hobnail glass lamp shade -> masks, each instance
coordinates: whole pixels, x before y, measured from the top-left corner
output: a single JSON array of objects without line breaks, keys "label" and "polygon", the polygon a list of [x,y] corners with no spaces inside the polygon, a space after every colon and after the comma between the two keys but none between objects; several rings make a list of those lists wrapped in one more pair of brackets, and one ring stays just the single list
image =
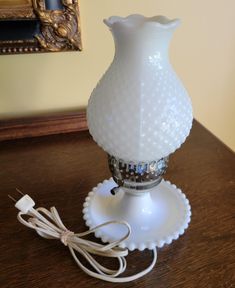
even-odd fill
[{"label": "hobnail glass lamp shade", "polygon": [[170,64],[168,54],[168,48],[173,32],[179,24],[179,19],[170,20],[162,16],[149,18],[139,15],[132,15],[126,18],[112,17],[104,21],[110,29],[113,35],[115,43],[115,55],[112,63],[93,91],[89,100],[87,112],[89,130],[95,141],[109,154],[124,160],[137,162],[141,161],[145,162],[163,158],[174,152],[184,142],[190,131],[193,119],[191,102],[186,90]]}]

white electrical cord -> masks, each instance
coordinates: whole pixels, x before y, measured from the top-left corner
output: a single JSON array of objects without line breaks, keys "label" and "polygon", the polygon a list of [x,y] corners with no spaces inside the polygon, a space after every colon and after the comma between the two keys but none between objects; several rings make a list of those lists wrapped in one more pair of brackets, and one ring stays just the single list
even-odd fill
[{"label": "white electrical cord", "polygon": [[[64,245],[68,247],[74,259],[79,267],[86,273],[91,276],[105,281],[122,283],[123,282],[129,282],[137,279],[145,275],[151,271],[156,263],[157,259],[157,250],[153,248],[153,259],[148,268],[132,276],[115,278],[117,277],[126,270],[126,258],[124,257],[128,255],[128,249],[125,249],[118,247],[122,242],[128,238],[131,233],[131,227],[126,221],[109,221],[95,227],[94,228],[82,233],[75,233],[67,229],[64,225],[55,207],[51,207],[50,211],[44,208],[40,208],[34,209],[35,203],[29,195],[25,195],[17,189],[18,192],[22,194],[22,196],[17,202],[13,197],[9,196],[15,202],[15,207],[20,211],[17,216],[17,219],[24,225],[35,230],[41,237],[49,239],[59,239]],[[83,237],[94,232],[100,228],[106,226],[115,224],[124,225],[127,229],[127,233],[120,239],[109,244],[103,245],[98,243],[83,239]],[[107,257],[116,258],[119,263],[119,268],[116,270],[112,270],[98,263],[92,255],[97,255]],[[93,271],[84,266],[76,256],[76,252],[83,256],[96,272]],[[21,216],[27,215],[31,217],[26,220]]]}]

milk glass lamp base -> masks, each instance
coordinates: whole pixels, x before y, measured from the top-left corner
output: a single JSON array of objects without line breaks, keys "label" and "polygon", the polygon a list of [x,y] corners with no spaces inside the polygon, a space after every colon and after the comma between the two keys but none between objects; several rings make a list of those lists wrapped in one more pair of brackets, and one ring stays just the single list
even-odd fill
[{"label": "milk glass lamp base", "polygon": [[[90,192],[85,200],[83,212],[86,225],[90,228],[105,222],[113,220],[125,220],[130,224],[132,231],[130,236],[125,242],[121,244],[121,247],[131,250],[137,249],[142,250],[146,248],[151,249],[157,247],[161,247],[165,244],[169,244],[183,234],[190,221],[191,213],[191,208],[188,200],[182,191],[168,181],[163,180],[158,186],[140,193],[136,193],[132,190],[122,189],[115,195],[111,195],[110,190],[117,185],[112,178],[101,183]],[[97,238],[101,238],[103,242],[109,242],[123,237],[126,232],[124,227],[120,225],[112,225],[100,228],[95,234]]]}]

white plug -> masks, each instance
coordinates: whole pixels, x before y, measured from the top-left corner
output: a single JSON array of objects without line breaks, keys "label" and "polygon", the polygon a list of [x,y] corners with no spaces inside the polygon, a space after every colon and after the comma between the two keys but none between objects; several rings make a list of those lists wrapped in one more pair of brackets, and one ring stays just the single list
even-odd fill
[{"label": "white plug", "polygon": [[35,202],[33,200],[29,195],[26,194],[18,200],[15,204],[15,207],[24,214],[26,214],[35,206]]},{"label": "white plug", "polygon": [[35,206],[35,202],[34,201],[29,195],[25,194],[23,194],[20,190],[16,188],[16,190],[22,197],[18,200],[17,200],[10,195],[7,196],[15,202],[15,206],[18,210],[24,214],[26,214]]}]

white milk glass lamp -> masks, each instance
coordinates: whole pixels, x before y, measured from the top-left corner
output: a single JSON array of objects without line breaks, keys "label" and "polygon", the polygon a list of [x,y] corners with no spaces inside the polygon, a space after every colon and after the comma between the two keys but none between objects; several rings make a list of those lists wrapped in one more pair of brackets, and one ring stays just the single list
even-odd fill
[{"label": "white milk glass lamp", "polygon": [[[113,16],[104,21],[112,33],[115,41],[115,55],[112,63],[92,93],[89,102],[87,113],[89,130],[97,144],[107,152],[109,165],[112,174],[112,178],[101,183],[90,192],[84,204],[84,217],[88,226],[92,227],[110,220],[126,220],[133,230],[130,236],[121,246],[131,250],[160,247],[183,234],[190,221],[190,205],[182,191],[168,181],[163,180],[162,176],[167,168],[168,156],[181,146],[190,132],[193,117],[191,102],[185,89],[169,62],[168,49],[173,33],[180,23],[178,19],[170,20],[162,16],[148,18],[141,15],[131,15],[125,18]],[[96,232],[96,236],[101,238],[106,243],[122,237],[125,228],[114,225],[105,227]]]}]

